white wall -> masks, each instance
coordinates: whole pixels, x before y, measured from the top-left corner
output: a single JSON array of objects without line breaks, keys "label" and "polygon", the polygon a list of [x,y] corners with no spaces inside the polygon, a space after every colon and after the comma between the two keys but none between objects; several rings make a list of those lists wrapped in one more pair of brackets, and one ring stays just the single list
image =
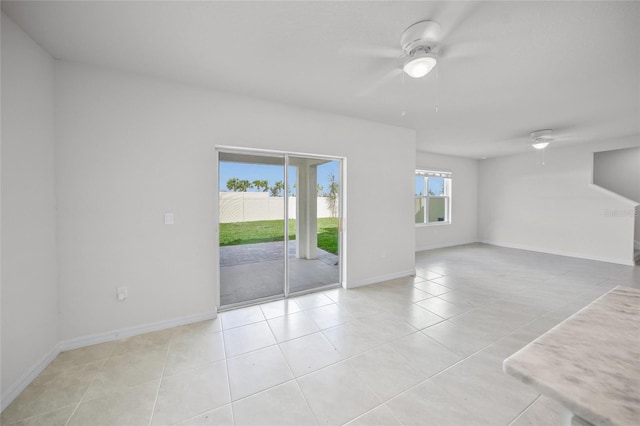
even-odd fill
[{"label": "white wall", "polygon": [[1,247],[1,279],[2,283],[1,322],[2,343],[1,348],[1,383],[3,407],[14,397],[25,377],[50,354],[58,341],[57,318],[56,226],[54,182],[53,95],[53,60],[3,13],[1,25],[1,50],[2,54],[1,77],[2,128],[1,169]]},{"label": "white wall", "polygon": [[477,214],[478,201],[477,197],[478,185],[478,161],[472,159],[434,154],[418,151],[416,161],[416,169],[447,171],[453,172],[452,189],[451,224],[423,225],[415,226],[416,251],[469,243],[478,241]]},{"label": "white wall", "polygon": [[631,137],[602,143],[575,145],[566,147],[554,146],[547,148],[545,166],[541,165],[541,153],[533,150],[524,154],[480,161],[479,174],[479,228],[481,241],[498,245],[626,264],[632,264],[634,215],[615,214],[634,209],[634,203],[592,185],[593,152],[638,146],[639,140]]},{"label": "white wall", "polygon": [[[613,191],[640,204],[640,147],[614,150],[594,153],[594,166],[593,183],[602,187]],[[640,216],[636,207],[635,218],[635,228],[634,237],[636,250],[640,248]]]},{"label": "white wall", "polygon": [[[215,229],[217,174],[214,147],[218,145],[247,147],[346,157],[347,262],[346,281],[350,286],[411,273],[414,269],[413,174],[415,163],[415,133],[410,130],[277,104],[140,76],[57,61],[55,74],[56,102],[57,182],[59,209],[59,246],[61,332],[64,339],[215,310],[218,262]],[[117,286],[129,286],[129,300],[116,302]],[[162,225],[164,212],[175,213],[175,225]],[[383,193],[387,208],[376,208]]]},{"label": "white wall", "polygon": [[593,183],[602,187],[613,191],[640,204],[640,147],[619,149],[594,153],[594,160]]}]

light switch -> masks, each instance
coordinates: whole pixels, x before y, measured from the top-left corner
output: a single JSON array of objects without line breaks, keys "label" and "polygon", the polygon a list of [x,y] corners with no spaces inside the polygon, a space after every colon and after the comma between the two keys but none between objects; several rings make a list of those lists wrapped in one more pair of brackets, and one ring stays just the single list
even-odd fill
[{"label": "light switch", "polygon": [[128,288],[126,287],[118,287],[117,290],[117,297],[119,301],[123,301],[127,299],[128,295]]},{"label": "light switch", "polygon": [[173,225],[174,223],[174,214],[172,213],[165,213],[164,216],[164,224],[167,225]]}]

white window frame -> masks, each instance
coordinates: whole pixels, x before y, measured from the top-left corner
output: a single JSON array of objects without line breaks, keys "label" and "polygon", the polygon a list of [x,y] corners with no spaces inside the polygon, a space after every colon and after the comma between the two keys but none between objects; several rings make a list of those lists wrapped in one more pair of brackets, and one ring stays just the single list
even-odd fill
[{"label": "white window frame", "polygon": [[[423,177],[424,181],[423,185],[425,194],[421,195],[415,195],[415,199],[424,200],[424,204],[423,221],[414,223],[417,226],[438,226],[451,224],[452,182],[452,173],[446,171],[424,170],[415,170],[415,177]],[[445,199],[445,212],[444,221],[429,222],[429,200],[436,199]],[[444,195],[433,196],[428,194],[428,178],[444,178]],[[414,188],[415,186],[415,179],[414,181]]]}]

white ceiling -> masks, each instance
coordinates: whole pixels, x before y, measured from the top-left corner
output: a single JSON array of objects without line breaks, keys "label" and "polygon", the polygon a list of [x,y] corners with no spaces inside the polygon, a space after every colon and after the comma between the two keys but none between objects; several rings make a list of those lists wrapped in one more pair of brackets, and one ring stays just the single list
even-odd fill
[{"label": "white ceiling", "polygon": [[[499,156],[531,149],[524,143],[531,130],[554,128],[562,138],[557,144],[577,143],[639,134],[640,123],[640,2],[509,1],[505,2],[354,1],[350,2],[239,2],[66,2],[2,1],[2,9],[55,58],[126,70],[416,129],[419,150],[474,158]],[[436,71],[418,80],[397,76],[378,86],[378,81],[398,64],[384,54],[400,54],[399,36],[407,26],[424,19],[438,20],[444,32],[443,54]]]}]

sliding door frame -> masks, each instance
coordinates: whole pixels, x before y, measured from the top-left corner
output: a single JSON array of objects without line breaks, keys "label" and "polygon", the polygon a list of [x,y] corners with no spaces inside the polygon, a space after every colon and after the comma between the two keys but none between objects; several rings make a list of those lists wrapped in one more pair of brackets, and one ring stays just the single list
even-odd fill
[{"label": "sliding door frame", "polygon": [[[225,153],[283,158],[284,168],[284,269],[283,295],[285,299],[293,295],[298,295],[315,292],[324,288],[344,287],[344,278],[346,274],[346,229],[345,225],[346,205],[346,158],[337,156],[312,154],[244,147],[215,145],[215,187],[214,194],[215,212],[214,216],[215,222],[216,259],[213,260],[217,263],[216,274],[216,306],[219,310],[221,306],[221,279],[220,256],[220,237],[219,232],[220,216],[219,173],[220,153]],[[289,270],[289,198],[288,194],[289,186],[289,156],[295,157],[333,161],[338,161],[339,169],[338,218],[339,222],[338,261],[338,282],[315,288],[294,293],[290,293]],[[270,300],[277,300],[281,299],[280,295],[275,295],[238,303],[224,305],[223,310],[263,303]]]}]

